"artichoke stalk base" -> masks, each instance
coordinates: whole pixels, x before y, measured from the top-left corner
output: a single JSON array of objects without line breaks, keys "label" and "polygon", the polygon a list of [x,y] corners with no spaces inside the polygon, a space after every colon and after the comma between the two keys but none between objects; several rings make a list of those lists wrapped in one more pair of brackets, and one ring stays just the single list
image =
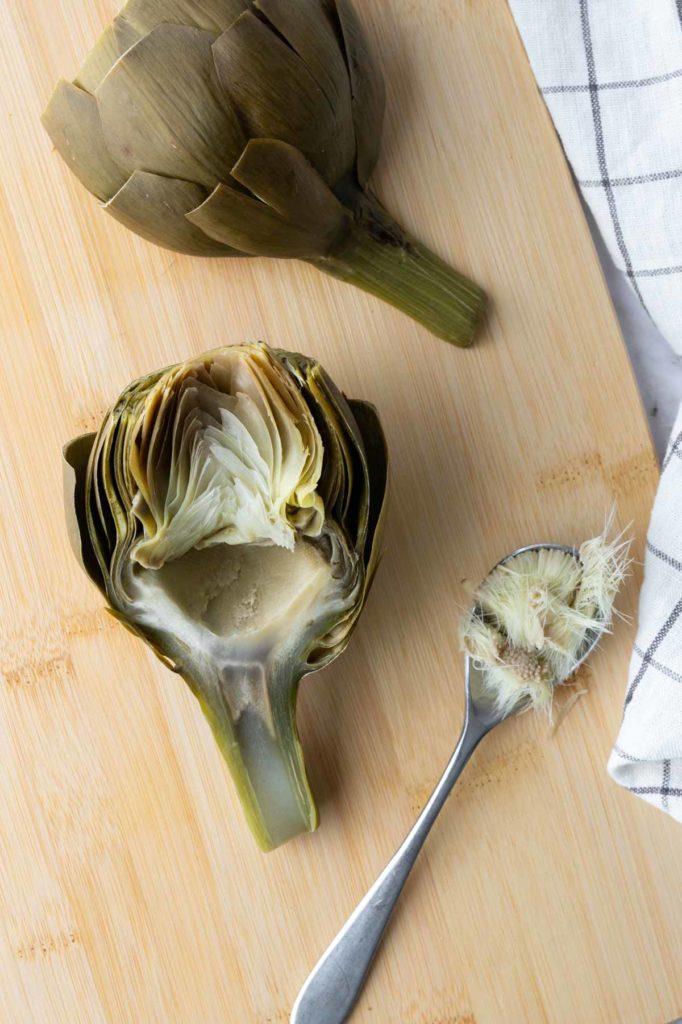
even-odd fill
[{"label": "artichoke stalk base", "polygon": [[57,150],[86,188],[99,198],[112,216],[148,240],[177,252],[210,257],[248,255],[304,259],[335,277],[353,283],[398,307],[437,335],[457,345],[469,345],[484,312],[483,292],[404,232],[365,189],[378,156],[384,110],[384,84],[349,0],[130,0],[90,53],[74,82],[60,81],[42,119]]},{"label": "artichoke stalk base", "polygon": [[248,820],[259,845],[267,850],[317,826],[317,812],[307,780],[296,724],[296,696],[301,677],[326,665],[344,650],[361,611],[378,562],[387,484],[387,457],[377,412],[365,403],[346,400],[315,361],[255,344],[222,349],[136,381],[126,389],[105,418],[99,433],[78,437],[65,448],[66,503],[70,537],[78,559],[105,597],[112,613],[187,682],[199,702],[232,773]]}]

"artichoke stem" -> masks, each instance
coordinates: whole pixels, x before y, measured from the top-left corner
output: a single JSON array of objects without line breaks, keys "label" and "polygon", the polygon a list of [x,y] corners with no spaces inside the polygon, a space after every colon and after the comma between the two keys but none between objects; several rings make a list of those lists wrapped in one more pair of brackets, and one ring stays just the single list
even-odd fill
[{"label": "artichoke stem", "polygon": [[327,256],[314,262],[316,266],[332,276],[350,283],[390,303],[423,325],[433,334],[457,346],[465,347],[471,344],[485,309],[485,295],[483,291],[402,229],[370,194],[357,189],[339,198],[353,209],[354,217],[351,230]]},{"label": "artichoke stem", "polygon": [[[267,675],[263,665],[230,666],[218,687],[193,687],[233,777],[250,827],[260,847],[265,851],[269,851],[297,836],[315,830],[318,823],[317,811],[308,781],[296,725],[296,688],[286,673]],[[231,704],[227,694],[252,693],[253,699],[236,710]]]}]

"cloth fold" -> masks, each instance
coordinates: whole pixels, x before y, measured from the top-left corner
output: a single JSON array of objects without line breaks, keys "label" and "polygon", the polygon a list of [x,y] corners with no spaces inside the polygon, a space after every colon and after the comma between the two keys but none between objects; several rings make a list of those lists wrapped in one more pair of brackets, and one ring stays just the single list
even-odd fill
[{"label": "cloth fold", "polygon": [[622,724],[608,766],[614,780],[682,822],[682,500],[682,408],[678,415],[662,468],[662,473],[649,528],[645,561],[645,577],[640,596],[638,633],[632,656]]},{"label": "cloth fold", "polygon": [[[682,0],[509,0],[536,77],[577,182],[614,262],[626,275],[636,295],[676,352],[682,353]],[[682,414],[680,410],[664,462],[649,531],[637,637],[632,657],[622,725],[607,767],[618,783],[682,821]]]}]

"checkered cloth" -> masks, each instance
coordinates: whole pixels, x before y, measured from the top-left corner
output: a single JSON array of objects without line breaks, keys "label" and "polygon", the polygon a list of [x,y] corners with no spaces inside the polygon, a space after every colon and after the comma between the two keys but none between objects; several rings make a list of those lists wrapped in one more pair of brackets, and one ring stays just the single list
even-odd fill
[{"label": "checkered cloth", "polygon": [[[616,265],[622,269],[643,305],[676,351],[682,353],[682,0],[509,0],[530,61],[579,186]],[[644,584],[641,592],[638,635],[632,658],[622,726],[608,764],[615,781],[682,821],[682,408],[664,462],[648,538]]]}]

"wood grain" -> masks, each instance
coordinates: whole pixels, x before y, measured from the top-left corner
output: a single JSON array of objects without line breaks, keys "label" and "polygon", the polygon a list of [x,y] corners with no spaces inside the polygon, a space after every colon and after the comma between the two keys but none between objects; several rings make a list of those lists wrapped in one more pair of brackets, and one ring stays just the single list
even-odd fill
[{"label": "wood grain", "polygon": [[[283,1024],[306,973],[408,827],[454,744],[462,710],[462,675],[455,623],[466,597],[463,578],[479,579],[504,552],[537,539],[578,542],[599,529],[614,499],[620,524],[633,523],[640,555],[657,469],[630,369],[568,171],[505,4],[497,0],[362,0],[358,5],[386,72],[389,100],[385,145],[374,183],[389,209],[435,249],[485,286],[494,300],[487,331],[470,353],[450,349],[386,306],[302,265],[262,261],[201,262],[154,249],[102,215],[52,151],[37,119],[59,74],[72,77],[82,56],[115,10],[114,0],[0,0],[1,40],[0,251],[3,295],[0,355],[0,647],[0,1021],[11,1024]],[[62,518],[60,447],[70,436],[94,425],[125,383],[144,372],[206,349],[251,337],[318,355],[346,392],[373,400],[382,412],[394,462],[386,557],[357,635],[345,657],[303,687],[300,721],[323,821],[320,832],[266,857],[257,852],[242,820],[227,772],[190,692],[108,616],[69,552]],[[604,767],[619,721],[633,627],[621,621],[589,668],[589,690],[552,739],[539,718],[512,721],[481,748],[418,865],[354,1019],[360,1024],[577,1024],[661,1024],[682,1012],[682,897],[679,826],[611,784]],[[633,615],[639,578],[635,573],[620,606]]]}]

